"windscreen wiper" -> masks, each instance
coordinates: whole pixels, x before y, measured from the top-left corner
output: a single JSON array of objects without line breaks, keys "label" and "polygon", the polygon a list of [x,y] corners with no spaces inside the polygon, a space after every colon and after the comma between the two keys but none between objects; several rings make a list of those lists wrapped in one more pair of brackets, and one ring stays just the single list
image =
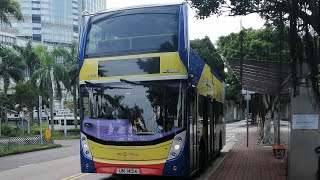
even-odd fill
[{"label": "windscreen wiper", "polygon": [[120,78],[120,81],[126,83],[136,85],[141,85],[152,86],[150,85],[159,86],[169,86],[166,84],[151,82],[145,83],[147,82],[135,82],[122,78]]},{"label": "windscreen wiper", "polygon": [[95,84],[88,81],[85,81],[86,86],[94,87],[98,88],[102,90],[107,89],[131,89],[133,88],[122,87],[108,86],[103,86],[100,84]]}]

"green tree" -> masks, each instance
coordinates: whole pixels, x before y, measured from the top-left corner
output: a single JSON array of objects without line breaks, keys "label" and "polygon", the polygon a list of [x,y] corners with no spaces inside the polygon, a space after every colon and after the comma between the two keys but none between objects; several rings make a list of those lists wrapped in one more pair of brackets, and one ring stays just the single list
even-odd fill
[{"label": "green tree", "polygon": [[64,70],[61,64],[57,63],[57,60],[62,58],[63,54],[64,53],[59,50],[61,49],[55,48],[51,51],[48,50],[47,47],[43,46],[44,45],[40,45],[33,48],[34,53],[38,56],[39,60],[40,60],[39,69],[35,70],[32,76],[32,79],[35,83],[37,80],[37,82],[40,92],[46,92],[49,97],[49,103],[51,123],[51,131],[54,131],[54,119],[53,104],[54,94],[55,96],[56,94],[59,99],[61,96],[61,87],[60,83],[63,78],[64,72]]},{"label": "green tree", "polygon": [[[246,59],[253,59],[269,61],[279,61],[279,51],[280,47],[279,38],[280,32],[276,27],[269,24],[267,24],[264,28],[257,30],[251,28],[243,30],[244,45],[243,43],[244,57]],[[222,56],[229,58],[241,58],[240,49],[240,33],[232,33],[226,36],[222,36],[218,38],[217,45],[218,52],[220,52]],[[226,89],[226,100],[232,104],[240,104],[240,86],[239,82],[234,75],[231,69],[230,69],[227,74],[226,82],[228,85]],[[287,39],[284,39],[282,54],[283,61],[289,61],[290,57],[288,43]],[[287,33],[287,30],[284,31]]]},{"label": "green tree", "polygon": [[198,54],[214,71],[218,74],[220,78],[225,79],[224,68],[223,60],[222,59],[220,55],[212,43],[209,37],[207,35],[205,38],[201,39],[192,40],[191,43],[191,48],[198,53]]},{"label": "green tree", "polygon": [[[279,51],[280,47],[279,40],[279,36],[280,32],[276,27],[269,24],[267,24],[264,28],[257,30],[251,28],[247,29],[244,29],[243,34],[244,42],[243,47],[244,45],[244,59],[253,59],[269,61],[279,61]],[[241,54],[240,53],[240,33],[231,33],[230,35],[224,36],[219,37],[217,43],[217,48],[220,53],[225,57],[240,58]],[[288,61],[290,60],[289,48],[287,39],[284,39],[284,46],[282,54],[283,54],[283,60]],[[285,32],[287,33],[287,29]]]},{"label": "green tree", "polygon": [[[17,54],[16,54],[9,48],[0,46],[0,77],[2,78],[4,86],[4,90],[3,92],[6,100],[8,90],[10,83],[11,79],[12,80],[16,82],[23,80],[23,73],[25,66],[24,62],[19,58]],[[5,116],[5,122],[7,123],[8,120],[7,115],[7,107],[8,109],[7,103],[3,104],[3,109]]]},{"label": "green tree", "polygon": [[9,16],[13,16],[15,19],[19,20],[23,20],[23,16],[21,12],[21,8],[19,3],[15,0],[1,0],[0,3],[0,21],[1,23],[11,25]]},{"label": "green tree", "polygon": [[4,86],[4,93],[6,97],[7,93],[10,84],[10,80],[17,82],[21,80],[23,80],[23,73],[25,66],[25,65],[21,58],[11,49],[6,47],[0,47],[0,56],[1,60],[0,65],[0,75],[3,80]]},{"label": "green tree", "polygon": [[77,90],[79,85],[78,82],[78,77],[79,73],[78,66],[78,61],[77,57],[78,51],[77,44],[75,41],[71,44],[71,48],[70,51],[66,50],[66,49],[61,47],[59,48],[62,53],[63,51],[64,62],[65,72],[64,76],[65,76],[62,81],[65,87],[68,91],[72,93],[73,99],[74,124],[76,129],[78,124],[77,111]]},{"label": "green tree", "polygon": [[[220,0],[191,0],[192,6],[197,9],[198,18],[206,18],[213,14],[221,15],[223,11],[229,10],[230,15],[246,15],[252,13],[259,13],[264,19],[269,20],[283,28],[286,24],[289,28],[287,37],[289,41],[290,57],[292,61],[292,87],[294,97],[299,93],[298,88],[299,82],[298,73],[302,71],[302,62],[306,62],[310,68],[309,77],[311,78],[312,88],[319,107],[320,105],[320,85],[319,80],[320,70],[317,68],[320,63],[319,38],[320,30],[320,5],[319,1],[298,0],[282,1],[267,0],[265,1],[254,1],[232,0],[228,1]],[[282,49],[285,49],[281,46]]]},{"label": "green tree", "polygon": [[24,60],[26,64],[26,68],[27,76],[28,77],[30,78],[35,70],[39,67],[39,60],[36,54],[33,52],[32,45],[31,41],[29,41],[26,46],[27,47],[14,46],[14,49],[18,52],[20,59]]},{"label": "green tree", "polygon": [[[243,36],[244,42],[243,46],[244,56],[245,59],[254,59],[268,61],[291,61],[289,51],[288,42],[287,38],[283,39],[282,48],[280,47],[279,38],[281,37],[281,33],[278,28],[270,24],[266,24],[264,28],[257,30],[251,29],[247,29],[243,30]],[[240,33],[232,33],[227,36],[219,37],[218,42],[217,40],[218,50],[223,56],[228,57],[239,58],[241,57],[240,50]],[[256,94],[255,102],[260,104],[253,105],[251,111],[254,118],[258,113],[262,118],[262,125],[265,123],[264,115],[273,116],[276,110],[275,108],[271,108],[273,103],[276,104],[278,99],[275,97],[264,97],[268,95],[260,96]],[[226,89],[226,100],[231,103],[240,104],[241,99],[240,92],[241,87],[238,81],[230,70],[227,76],[227,81],[228,85]],[[260,134],[266,144],[270,140],[268,132]],[[283,32],[285,36],[289,32],[285,28]],[[265,106],[265,109],[258,108]],[[268,124],[271,118],[268,118]],[[263,125],[261,128],[260,126],[263,133]],[[272,102],[272,103],[265,103],[266,102]],[[241,104],[244,104],[243,100]],[[269,99],[269,101],[264,100]],[[281,56],[279,55],[281,52]]]},{"label": "green tree", "polygon": [[38,101],[38,90],[34,85],[34,84],[29,81],[28,81],[24,83],[20,83],[15,86],[15,102],[19,105],[19,109],[21,112],[21,110],[25,112],[25,114],[29,114],[26,116],[28,117],[27,121],[29,122],[28,125],[28,133],[30,129],[29,127],[33,124],[33,110],[35,106],[36,108]]}]

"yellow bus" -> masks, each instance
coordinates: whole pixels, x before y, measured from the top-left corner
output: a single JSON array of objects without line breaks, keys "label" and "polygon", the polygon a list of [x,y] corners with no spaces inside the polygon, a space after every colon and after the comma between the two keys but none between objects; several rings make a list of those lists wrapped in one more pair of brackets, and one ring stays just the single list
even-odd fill
[{"label": "yellow bus", "polygon": [[131,174],[165,176],[191,176],[205,167],[207,163],[216,157],[225,144],[225,126],[223,122],[223,113],[224,89],[223,82],[217,75],[190,47],[190,42],[188,34],[188,3],[181,4],[149,5],[111,10],[94,14],[89,17],[83,30],[80,42],[79,61],[79,78],[81,134],[81,172],[86,173]]}]

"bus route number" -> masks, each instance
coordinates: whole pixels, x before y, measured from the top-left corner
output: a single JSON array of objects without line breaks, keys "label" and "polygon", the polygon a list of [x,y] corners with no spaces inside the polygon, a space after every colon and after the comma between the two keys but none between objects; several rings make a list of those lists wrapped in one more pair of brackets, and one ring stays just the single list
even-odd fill
[{"label": "bus route number", "polygon": [[92,79],[94,79],[98,77],[97,74],[89,74],[88,73],[87,78]]}]

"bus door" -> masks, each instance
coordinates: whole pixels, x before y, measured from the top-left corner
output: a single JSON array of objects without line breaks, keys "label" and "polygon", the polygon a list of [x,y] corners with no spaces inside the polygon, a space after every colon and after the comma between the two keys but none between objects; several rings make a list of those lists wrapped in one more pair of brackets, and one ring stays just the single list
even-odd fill
[{"label": "bus door", "polygon": [[198,105],[198,123],[200,134],[200,145],[198,146],[202,146],[204,155],[204,163],[206,163],[208,159],[208,121],[207,100],[208,98],[204,96],[200,95],[199,94]]},{"label": "bus door", "polygon": [[208,149],[209,159],[213,159],[214,154],[213,151],[214,153],[213,146],[214,132],[214,128],[213,123],[214,125],[213,118],[213,107],[211,98],[207,98],[207,103],[208,125]]},{"label": "bus door", "polygon": [[212,147],[211,151],[214,156],[215,154],[215,140],[216,142],[215,138],[216,134],[214,133],[216,133],[215,128],[216,128],[215,123],[215,102],[214,98],[212,102],[211,100],[211,105],[210,109],[211,107],[210,113],[211,119],[212,123],[211,121],[212,133],[212,137],[211,144],[212,142]]},{"label": "bus door", "polygon": [[217,101],[214,101],[214,116],[215,122],[214,120],[215,128],[214,143],[214,150],[215,154],[219,152],[219,131],[218,127],[219,129],[218,123],[219,125],[219,105]]},{"label": "bus door", "polygon": [[190,170],[190,174],[194,173],[197,169],[198,153],[197,149],[199,148],[198,141],[197,128],[197,113],[196,98],[195,94],[189,94],[189,98],[191,96],[194,96],[188,100],[188,118],[189,116],[188,123],[189,121],[190,146],[189,151],[190,149],[190,156],[189,160],[190,166],[189,164]]}]

